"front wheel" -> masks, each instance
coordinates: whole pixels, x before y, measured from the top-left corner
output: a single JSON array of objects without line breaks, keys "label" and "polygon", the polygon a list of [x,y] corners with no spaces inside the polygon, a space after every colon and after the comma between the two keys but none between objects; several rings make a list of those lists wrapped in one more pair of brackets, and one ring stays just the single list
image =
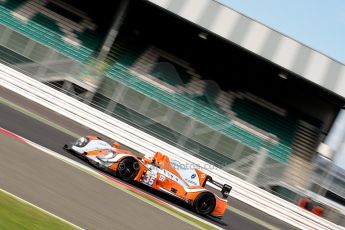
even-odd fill
[{"label": "front wheel", "polygon": [[214,209],[216,204],[216,201],[214,195],[208,192],[204,192],[204,193],[199,194],[197,198],[195,199],[194,204],[194,208],[197,213],[203,215],[207,215],[211,213]]},{"label": "front wheel", "polygon": [[137,175],[139,171],[139,165],[138,161],[131,157],[129,157],[124,159],[119,163],[119,164],[117,172],[120,179],[121,179],[125,181],[132,181]]}]

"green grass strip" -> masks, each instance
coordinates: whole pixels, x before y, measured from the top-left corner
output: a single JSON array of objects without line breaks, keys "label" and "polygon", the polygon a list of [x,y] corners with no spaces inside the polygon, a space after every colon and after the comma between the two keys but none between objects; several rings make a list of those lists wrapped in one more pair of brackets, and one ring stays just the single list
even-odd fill
[{"label": "green grass strip", "polygon": [[26,230],[24,229],[47,230],[45,229],[54,230],[58,230],[62,229],[64,230],[75,229],[75,228],[48,214],[15,198],[1,191],[0,192],[0,229],[5,230],[21,229]]}]

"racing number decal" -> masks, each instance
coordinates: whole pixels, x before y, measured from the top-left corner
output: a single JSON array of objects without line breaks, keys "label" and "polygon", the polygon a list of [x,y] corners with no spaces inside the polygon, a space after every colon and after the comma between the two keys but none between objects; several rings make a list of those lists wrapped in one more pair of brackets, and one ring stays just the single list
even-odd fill
[{"label": "racing number decal", "polygon": [[157,177],[157,175],[155,174],[150,173],[146,173],[144,176],[143,181],[143,183],[149,186],[152,186]]}]

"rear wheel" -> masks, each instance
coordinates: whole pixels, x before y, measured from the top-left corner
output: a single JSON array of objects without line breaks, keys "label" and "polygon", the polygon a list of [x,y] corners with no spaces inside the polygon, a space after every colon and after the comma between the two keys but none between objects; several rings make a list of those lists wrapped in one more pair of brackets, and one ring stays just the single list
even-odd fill
[{"label": "rear wheel", "polygon": [[214,209],[216,204],[216,201],[214,195],[208,192],[206,192],[198,195],[198,196],[194,202],[194,208],[197,213],[203,215],[207,215],[211,213]]},{"label": "rear wheel", "polygon": [[119,165],[117,171],[118,175],[122,180],[127,181],[132,181],[137,175],[139,170],[139,166],[138,161],[131,157],[129,157],[124,159],[119,163]]}]

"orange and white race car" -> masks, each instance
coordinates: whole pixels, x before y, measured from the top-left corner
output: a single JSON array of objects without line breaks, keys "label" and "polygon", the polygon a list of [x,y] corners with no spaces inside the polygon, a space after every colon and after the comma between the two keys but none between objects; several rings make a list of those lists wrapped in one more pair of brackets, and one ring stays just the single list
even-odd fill
[{"label": "orange and white race car", "polygon": [[[192,165],[181,164],[179,161],[172,159],[160,152],[156,152],[153,157],[141,157],[123,149],[119,149],[119,144],[115,142],[112,146],[108,143],[95,136],[87,136],[80,138],[73,143],[64,145],[64,149],[74,153],[85,159],[98,168],[114,174],[125,181],[136,181],[146,185],[156,190],[161,191],[184,201],[192,206],[196,212],[202,215],[209,215],[220,218],[222,217],[227,209],[228,197],[232,187],[226,184],[223,185],[214,181],[210,176],[204,173]],[[205,188],[207,182],[214,184],[221,189],[222,198],[218,196],[214,193]]]}]

